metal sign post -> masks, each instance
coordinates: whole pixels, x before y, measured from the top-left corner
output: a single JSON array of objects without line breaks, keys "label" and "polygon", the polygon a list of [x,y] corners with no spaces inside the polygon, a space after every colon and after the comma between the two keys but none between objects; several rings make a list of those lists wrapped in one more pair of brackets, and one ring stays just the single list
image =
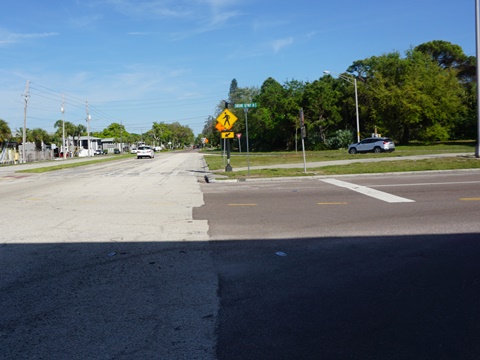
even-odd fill
[{"label": "metal sign post", "polygon": [[[217,130],[224,129],[220,131],[230,130],[233,126],[233,125],[238,119],[235,114],[232,113],[228,108],[228,102],[225,101],[225,108],[222,112],[217,118]],[[227,172],[232,170],[230,163],[230,140],[233,136],[233,132],[228,132],[232,134],[232,136],[227,137],[222,136],[222,137],[226,143],[227,159],[227,164],[225,170]]]},{"label": "metal sign post", "polygon": [[242,108],[244,109],[245,119],[246,137],[247,157],[247,174],[250,175],[250,171],[249,150],[249,146],[248,125],[248,109],[251,108],[257,108],[257,103],[248,103],[244,104],[235,104],[234,108]]}]

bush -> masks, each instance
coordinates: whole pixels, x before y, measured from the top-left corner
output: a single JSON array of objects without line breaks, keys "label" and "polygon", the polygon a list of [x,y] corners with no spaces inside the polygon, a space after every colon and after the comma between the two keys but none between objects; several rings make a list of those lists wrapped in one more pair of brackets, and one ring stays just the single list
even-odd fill
[{"label": "bush", "polygon": [[353,136],[353,132],[350,130],[337,130],[334,134],[327,139],[326,144],[327,148],[332,150],[348,148],[348,145],[352,143]]},{"label": "bush", "polygon": [[432,143],[438,141],[446,141],[450,138],[449,129],[445,127],[444,127],[439,124],[435,124],[431,126],[426,128],[422,134],[421,133],[423,140],[427,143]]}]

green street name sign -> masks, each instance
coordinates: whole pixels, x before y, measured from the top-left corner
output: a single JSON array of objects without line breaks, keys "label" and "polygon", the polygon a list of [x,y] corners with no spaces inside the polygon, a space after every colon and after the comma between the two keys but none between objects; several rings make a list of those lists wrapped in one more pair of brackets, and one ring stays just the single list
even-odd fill
[{"label": "green street name sign", "polygon": [[235,103],[234,108],[255,108],[257,107],[257,103],[246,103],[244,104],[236,104]]}]

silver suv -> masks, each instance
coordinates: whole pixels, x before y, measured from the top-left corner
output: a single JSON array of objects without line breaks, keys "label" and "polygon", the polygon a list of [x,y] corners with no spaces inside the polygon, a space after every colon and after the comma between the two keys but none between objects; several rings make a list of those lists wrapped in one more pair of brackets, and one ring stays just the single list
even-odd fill
[{"label": "silver suv", "polygon": [[383,152],[393,152],[395,149],[395,145],[390,138],[382,137],[371,137],[364,139],[358,143],[353,144],[349,145],[348,149],[348,153],[352,154],[368,152],[380,153]]}]

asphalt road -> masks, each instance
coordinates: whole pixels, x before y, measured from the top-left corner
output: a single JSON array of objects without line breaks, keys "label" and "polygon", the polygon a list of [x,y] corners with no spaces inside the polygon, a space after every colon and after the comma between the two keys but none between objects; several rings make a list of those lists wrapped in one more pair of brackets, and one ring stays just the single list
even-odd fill
[{"label": "asphalt road", "polygon": [[13,168],[3,168],[0,177],[0,195],[2,207],[0,242],[0,359],[214,359],[216,348],[216,322],[218,311],[218,282],[208,247],[208,225],[206,221],[197,221],[192,218],[192,209],[204,204],[197,177],[204,169],[203,157],[194,153],[161,153],[153,159],[131,159],[40,174],[13,173]]},{"label": "asphalt road", "polygon": [[220,359],[480,359],[480,309],[478,305],[480,298],[480,173],[476,171],[409,175],[360,176],[299,180],[212,184],[202,185],[206,205],[193,211],[196,219],[208,219],[212,252],[219,277],[220,305],[217,354]]},{"label": "asphalt road", "polygon": [[236,183],[199,183],[206,171],[201,155],[193,153],[171,153],[144,160],[133,159],[36,175],[18,174],[0,167],[0,196],[4,210],[0,220],[0,351],[2,359],[475,359],[480,358],[479,260],[480,250],[480,171],[415,175],[365,176]]}]

